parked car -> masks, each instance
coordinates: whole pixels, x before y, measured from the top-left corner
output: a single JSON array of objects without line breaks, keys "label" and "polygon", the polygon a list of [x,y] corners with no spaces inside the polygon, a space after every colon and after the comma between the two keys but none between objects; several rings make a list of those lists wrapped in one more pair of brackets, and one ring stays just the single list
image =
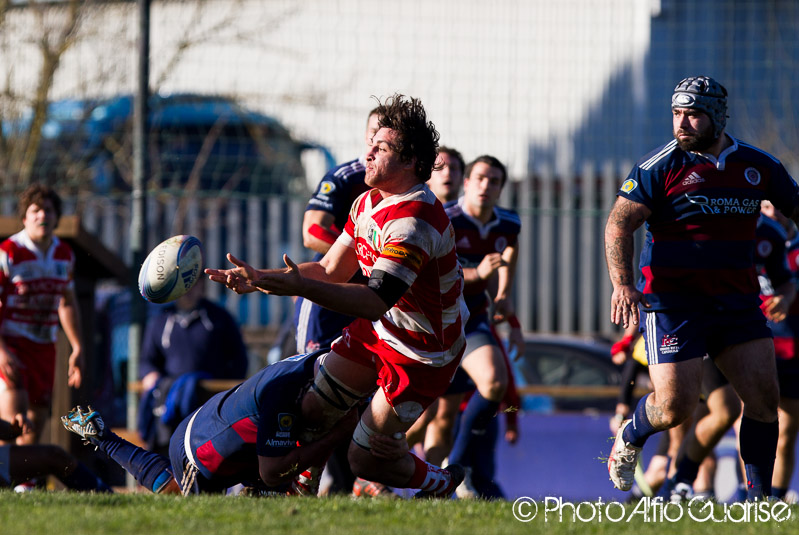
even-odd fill
[{"label": "parked car", "polygon": [[515,376],[523,401],[521,409],[546,412],[557,411],[614,411],[621,382],[621,368],[612,362],[610,354],[611,345],[608,341],[561,336],[527,335],[524,355],[514,361]]},{"label": "parked car", "polygon": [[[333,162],[329,152],[321,146],[295,139],[277,119],[246,109],[228,97],[191,94],[155,95],[149,100],[149,171],[146,186],[152,190],[195,188],[216,195],[228,193],[257,194],[309,194],[301,157],[304,150],[315,149],[321,150],[331,167]],[[50,103],[34,170],[34,179],[58,180],[67,189],[89,185],[98,194],[130,191],[132,179],[132,123],[134,99],[130,94],[106,99],[66,99]],[[5,129],[5,135],[23,135],[30,127],[31,117],[29,113]]]}]

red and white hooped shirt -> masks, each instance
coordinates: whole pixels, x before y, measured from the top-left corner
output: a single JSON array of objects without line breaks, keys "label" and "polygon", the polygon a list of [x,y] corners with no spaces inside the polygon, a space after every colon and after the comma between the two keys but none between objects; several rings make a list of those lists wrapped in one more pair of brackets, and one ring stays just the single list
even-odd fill
[{"label": "red and white hooped shirt", "polygon": [[363,194],[353,203],[344,231],[338,239],[342,244],[355,249],[363,275],[369,277],[375,268],[397,277],[409,285],[409,290],[373,326],[378,336],[404,356],[431,366],[442,367],[458,357],[465,344],[463,328],[468,318],[468,312],[462,296],[463,282],[462,271],[456,256],[454,230],[442,205],[425,184],[420,184],[404,193],[384,199],[376,188]]},{"label": "red and white hooped shirt", "polygon": [[58,309],[65,291],[73,288],[74,256],[70,247],[55,236],[47,252],[39,250],[23,229],[0,244],[0,316],[2,320],[0,327],[0,335],[23,337],[34,342],[46,344],[55,343],[59,324]]}]

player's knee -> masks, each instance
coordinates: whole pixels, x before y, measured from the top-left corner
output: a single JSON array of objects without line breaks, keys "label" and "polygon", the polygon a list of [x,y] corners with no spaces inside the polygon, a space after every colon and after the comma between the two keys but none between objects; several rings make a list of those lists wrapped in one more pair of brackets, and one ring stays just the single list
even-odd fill
[{"label": "player's knee", "polygon": [[659,428],[666,429],[676,427],[688,419],[692,415],[696,405],[695,400],[680,399],[674,398],[670,398],[658,404],[658,422],[650,422]]},{"label": "player's knee", "polygon": [[420,417],[424,411],[424,407],[420,403],[413,401],[407,401],[396,404],[393,408],[395,413],[400,421],[400,422],[408,424],[415,422]]},{"label": "player's knee", "polygon": [[507,379],[501,377],[493,376],[479,385],[478,390],[481,396],[490,401],[501,402],[505,394],[507,386]]}]

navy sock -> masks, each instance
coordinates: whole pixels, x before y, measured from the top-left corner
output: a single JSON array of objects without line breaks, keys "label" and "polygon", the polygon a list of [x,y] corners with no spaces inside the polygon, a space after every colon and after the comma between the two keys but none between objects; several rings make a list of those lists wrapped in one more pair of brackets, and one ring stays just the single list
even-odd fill
[{"label": "navy sock", "polygon": [[107,455],[133,476],[139,484],[155,493],[159,491],[171,478],[170,463],[169,459],[159,454],[145,450],[123,439],[106,428],[101,440],[93,441],[103,453]]},{"label": "navy sock", "polygon": [[653,427],[648,418],[646,412],[646,401],[651,393],[640,399],[633,413],[632,422],[624,428],[623,437],[624,441],[636,447],[642,447],[648,438],[659,431]]},{"label": "navy sock", "polygon": [[745,466],[746,476],[747,497],[749,501],[761,500],[771,494],[771,483],[779,432],[779,426],[777,421],[767,423],[754,420],[744,415],[741,419],[740,434],[740,454]]},{"label": "navy sock", "polygon": [[480,436],[484,435],[489,424],[495,416],[499,406],[499,402],[489,401],[482,396],[476,390],[461,415],[459,427],[449,458],[450,464],[461,464],[469,467],[473,463],[471,443],[473,435]]},{"label": "navy sock", "polygon": [[104,482],[87,468],[84,464],[78,461],[76,469],[71,473],[61,478],[62,482],[68,487],[75,490],[84,491],[112,492],[111,488]]},{"label": "navy sock", "polygon": [[776,487],[772,486],[771,492],[771,496],[780,499],[784,499],[787,493],[788,488]]},{"label": "navy sock", "polygon": [[699,469],[701,463],[697,463],[686,456],[685,455],[678,465],[674,478],[675,482],[680,483],[678,482],[686,483],[692,486],[697,476]]}]

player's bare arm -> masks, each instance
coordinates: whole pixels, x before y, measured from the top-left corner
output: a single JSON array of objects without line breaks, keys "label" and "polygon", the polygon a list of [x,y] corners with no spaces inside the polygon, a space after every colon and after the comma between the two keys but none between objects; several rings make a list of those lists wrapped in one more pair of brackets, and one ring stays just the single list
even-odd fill
[{"label": "player's bare arm", "polygon": [[503,260],[501,254],[497,252],[484,256],[479,265],[473,268],[463,268],[464,276],[464,283],[469,284],[482,281],[487,280],[503,265]]},{"label": "player's bare arm", "polygon": [[0,337],[0,370],[7,379],[13,383],[17,382],[18,376],[18,370],[24,366],[13,353],[9,351],[4,341]]},{"label": "player's bare arm", "polygon": [[59,306],[58,313],[60,322],[71,347],[71,351],[68,361],[68,386],[76,389],[81,387],[82,379],[83,358],[80,331],[80,317],[77,305],[77,300],[74,289],[67,289]]},{"label": "player's bare arm", "polygon": [[611,300],[611,322],[622,325],[626,328],[630,323],[637,324],[639,320],[637,304],[642,301],[642,295],[635,287],[635,277],[633,267],[634,244],[633,237],[635,230],[641,226],[652,212],[642,204],[631,201],[623,197],[618,197],[611,211],[605,230],[605,249],[609,275],[614,288]]},{"label": "player's bare arm", "polygon": [[518,256],[518,247],[514,246],[507,246],[501,255],[502,265],[497,269],[498,281],[497,291],[494,301],[494,321],[500,323],[516,313],[510,299],[516,268]]},{"label": "player's bare arm", "polygon": [[328,212],[321,210],[308,210],[304,213],[302,226],[303,244],[305,247],[322,254],[327,253],[331,246],[335,241],[337,233],[331,229],[335,221],[334,215]]},{"label": "player's bare arm", "polygon": [[[319,280],[308,277],[304,277],[300,267],[293,263],[288,256],[284,255],[287,269],[282,272],[273,271],[269,272],[263,272],[258,280],[248,282],[251,286],[265,293],[274,295],[299,296],[309,300],[321,306],[340,313],[375,321],[382,317],[393,304],[388,304],[373,290],[366,285]],[[317,274],[321,273],[319,269],[309,263],[301,265]]]}]

